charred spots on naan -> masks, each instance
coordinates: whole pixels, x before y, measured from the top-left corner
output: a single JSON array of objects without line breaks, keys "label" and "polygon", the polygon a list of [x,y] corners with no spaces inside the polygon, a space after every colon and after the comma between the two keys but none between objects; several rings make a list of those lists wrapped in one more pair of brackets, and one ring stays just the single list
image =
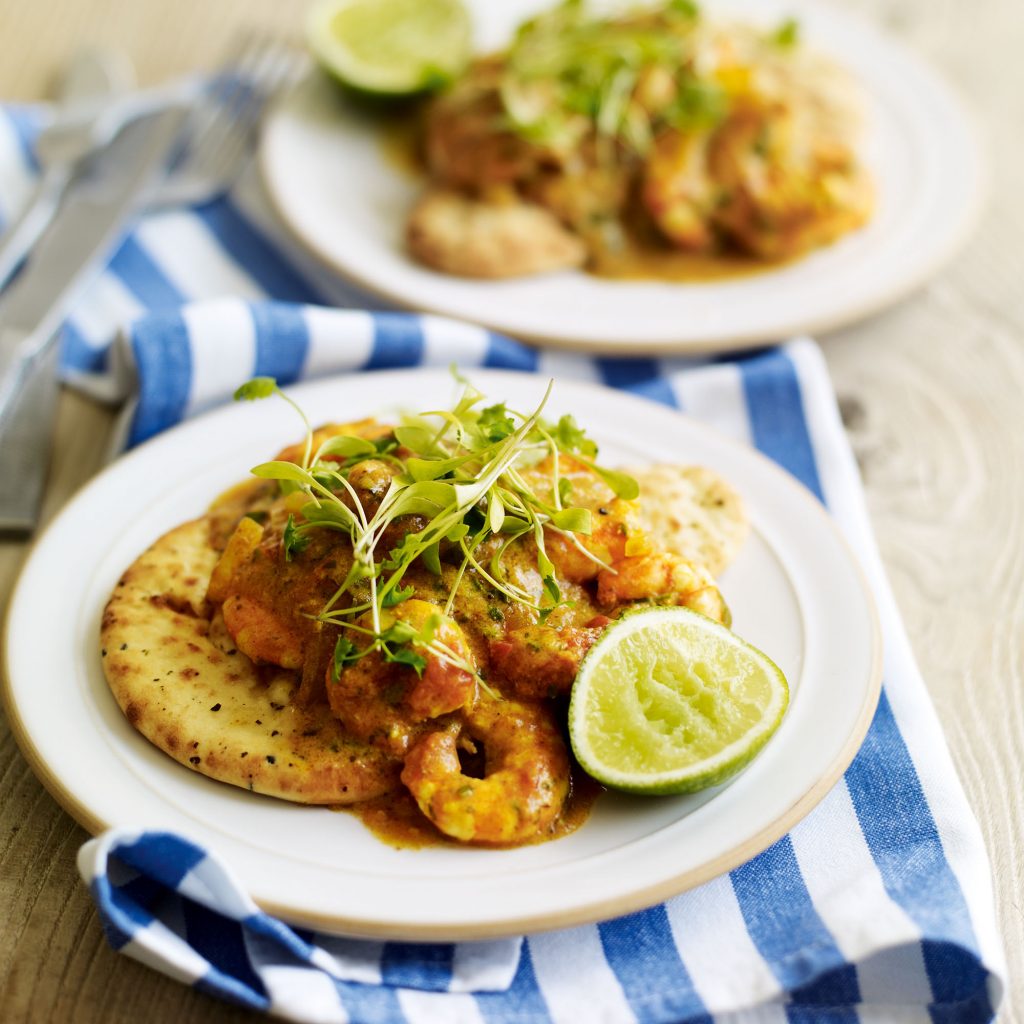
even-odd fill
[{"label": "charred spots on naan", "polygon": [[177,594],[171,593],[156,593],[148,595],[148,603],[156,608],[166,608],[179,615],[194,618],[200,617],[190,601]]},{"label": "charred spots on naan", "polygon": [[111,689],[128,722],[175,761],[212,780],[308,804],[339,804],[367,800],[398,788],[400,765],[379,751],[350,746],[326,705],[298,710],[294,697],[300,683],[297,673],[271,667],[258,668],[236,648],[214,616],[196,614],[218,555],[208,544],[205,520],[178,527],[136,561],[106,607],[101,629],[102,664]]},{"label": "charred spots on naan", "polygon": [[139,672],[136,666],[131,663],[119,658],[109,658],[105,667],[108,674],[119,680],[123,680],[137,677],[141,679],[144,673]]}]

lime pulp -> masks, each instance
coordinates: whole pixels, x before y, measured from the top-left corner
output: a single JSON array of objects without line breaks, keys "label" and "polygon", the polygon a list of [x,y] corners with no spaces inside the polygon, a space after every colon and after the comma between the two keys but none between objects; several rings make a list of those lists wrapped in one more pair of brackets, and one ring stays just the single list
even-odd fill
[{"label": "lime pulp", "polygon": [[461,0],[318,0],[310,10],[307,22],[307,39],[313,56],[326,72],[344,84],[364,92],[382,95],[409,95],[432,87],[457,75],[469,61],[471,42],[471,22]]},{"label": "lime pulp", "polygon": [[573,688],[569,713],[569,732],[574,751],[583,769],[609,787],[641,793],[659,794],[693,792],[720,783],[748,764],[778,728],[789,702],[788,684],[781,670],[763,653],[720,624],[685,607],[642,609],[612,624],[583,661]]}]

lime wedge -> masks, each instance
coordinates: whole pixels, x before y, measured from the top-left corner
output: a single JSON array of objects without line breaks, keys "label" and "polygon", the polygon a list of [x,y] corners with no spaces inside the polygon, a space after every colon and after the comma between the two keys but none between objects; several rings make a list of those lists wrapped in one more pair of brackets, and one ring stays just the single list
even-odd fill
[{"label": "lime wedge", "polygon": [[467,64],[471,50],[471,21],[461,0],[319,0],[308,13],[307,39],[314,57],[329,74],[346,85],[367,93],[395,96],[409,95],[438,85],[457,75]]},{"label": "lime wedge", "polygon": [[788,684],[782,672],[767,656],[718,623],[684,607],[642,609],[612,624],[584,659],[573,687],[569,711],[569,732],[574,753],[585,771],[609,787],[640,793],[661,794],[692,792],[720,783],[750,762],[779,726],[789,700]]}]

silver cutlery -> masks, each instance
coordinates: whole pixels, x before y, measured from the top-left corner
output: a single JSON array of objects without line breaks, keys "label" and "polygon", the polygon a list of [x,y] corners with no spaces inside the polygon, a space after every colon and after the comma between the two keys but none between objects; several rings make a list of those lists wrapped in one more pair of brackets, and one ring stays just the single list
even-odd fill
[{"label": "silver cutlery", "polygon": [[[187,116],[177,105],[129,124],[70,181],[55,220],[35,247],[25,271],[0,300],[0,530],[29,532],[35,525],[47,470],[55,404],[57,332],[73,302],[104,264],[130,219],[144,207],[205,202],[226,190],[241,170],[254,140],[260,117],[268,99],[297,72],[301,62],[295,51],[250,37],[215,79]],[[164,177],[165,163],[175,151],[180,156],[170,175]]]},{"label": "silver cutlery", "polygon": [[36,519],[49,458],[57,384],[55,373],[58,330],[70,307],[106,261],[153,177],[161,173],[181,130],[186,114],[174,108],[126,126],[87,170],[68,186],[56,217],[33,249],[31,262],[0,299],[0,530],[28,530]]},{"label": "silver cutlery", "polygon": [[[42,169],[39,184],[20,215],[9,228],[0,245],[0,288],[49,223],[81,154],[69,153],[65,162],[60,160],[61,155],[44,147],[38,156]],[[32,412],[12,417],[0,454],[0,465],[5,478],[19,477],[25,466],[37,457],[36,443],[41,428],[53,421],[58,391],[55,366],[57,353],[55,349],[40,360],[38,369],[25,384],[19,396],[19,407]],[[118,51],[92,49],[81,53],[72,60],[58,87],[58,99],[54,124],[69,116],[79,117],[86,104],[90,108],[134,84],[134,74],[126,57]],[[27,499],[38,502],[39,496],[30,492]],[[29,477],[28,488],[34,488],[34,482]]]},{"label": "silver cutlery", "polygon": [[63,80],[58,103],[51,121],[40,133],[34,146],[41,168],[40,177],[32,194],[18,216],[0,238],[0,290],[5,285],[54,216],[67,186],[89,158],[109,143],[126,123],[167,107],[188,105],[195,93],[197,86],[183,81],[160,89],[132,90],[134,77],[126,57],[116,51],[87,49],[73,60]]},{"label": "silver cutlery", "polygon": [[166,178],[156,183],[152,192],[144,199],[147,211],[177,206],[199,205],[224,193],[237,178],[245,161],[251,153],[261,118],[269,100],[297,77],[304,63],[304,57],[299,51],[274,39],[251,34],[242,38],[237,49],[193,108],[187,127],[187,141],[178,160]]}]

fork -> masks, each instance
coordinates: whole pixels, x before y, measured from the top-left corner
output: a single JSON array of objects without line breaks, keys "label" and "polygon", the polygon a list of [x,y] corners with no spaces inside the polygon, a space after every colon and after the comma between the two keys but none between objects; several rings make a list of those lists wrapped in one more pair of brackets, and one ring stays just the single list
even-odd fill
[{"label": "fork", "polygon": [[166,178],[156,185],[144,204],[148,211],[203,204],[226,192],[238,177],[253,147],[260,119],[268,103],[279,91],[297,78],[304,59],[298,50],[272,38],[250,33],[244,37],[201,96],[185,127],[185,138]]}]

